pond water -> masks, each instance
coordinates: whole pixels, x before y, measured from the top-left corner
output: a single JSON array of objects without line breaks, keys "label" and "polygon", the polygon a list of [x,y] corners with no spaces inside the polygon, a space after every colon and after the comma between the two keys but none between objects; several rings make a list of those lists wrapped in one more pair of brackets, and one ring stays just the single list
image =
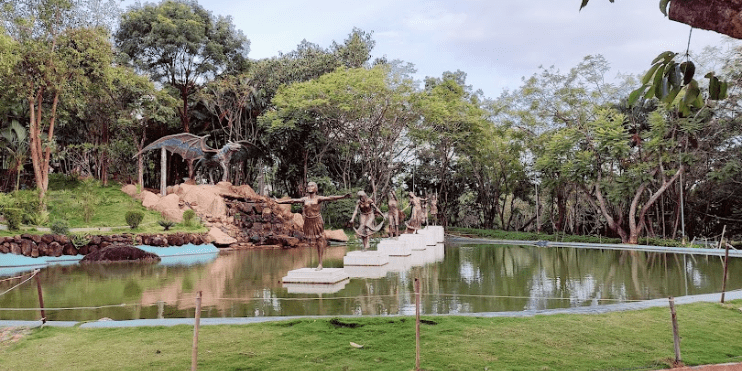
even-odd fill
[{"label": "pond water", "polygon": [[[389,266],[354,274],[359,276],[332,286],[287,286],[280,282],[289,270],[316,266],[317,255],[308,249],[227,251],[183,260],[164,259],[160,264],[140,265],[53,265],[42,269],[38,276],[42,287],[47,319],[57,321],[87,321],[106,317],[116,320],[148,318],[182,318],[194,316],[196,291],[203,291],[202,317],[240,317],[306,315],[370,315],[415,314],[414,278],[419,276],[422,286],[422,314],[446,314],[515,311],[594,306],[668,297],[721,292],[723,265],[720,257],[627,251],[578,249],[574,248],[496,245],[440,245],[435,253],[421,257],[392,257]],[[0,296],[0,320],[36,320],[40,318],[39,311],[30,309],[39,307],[36,283],[30,281]],[[326,253],[325,267],[343,267],[343,255],[352,248],[346,246],[331,246]],[[742,269],[742,259],[730,258],[728,291],[742,289],[742,275],[734,274]],[[0,293],[12,288],[19,280],[0,281]]]}]

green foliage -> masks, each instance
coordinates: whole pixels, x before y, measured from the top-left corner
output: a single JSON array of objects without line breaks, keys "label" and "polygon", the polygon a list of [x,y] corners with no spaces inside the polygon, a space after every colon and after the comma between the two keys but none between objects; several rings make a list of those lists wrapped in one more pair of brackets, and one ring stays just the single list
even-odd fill
[{"label": "green foliage", "polygon": [[160,220],[159,219],[158,224],[163,227],[165,231],[167,231],[173,226],[177,223],[174,222],[169,220]]},{"label": "green foliage", "polygon": [[184,211],[183,216],[183,224],[188,227],[192,226],[194,222],[196,215],[195,211],[192,209],[188,209]]},{"label": "green foliage", "polygon": [[125,220],[128,225],[133,229],[137,228],[142,221],[144,217],[144,213],[140,211],[127,211],[125,215]]},{"label": "green foliage", "polygon": [[4,207],[3,213],[7,222],[8,228],[9,230],[14,231],[20,230],[21,225],[23,220],[23,210],[19,208],[15,207]]},{"label": "green foliage", "polygon": [[68,223],[64,220],[56,220],[50,225],[50,229],[53,234],[60,235],[65,235],[69,234],[69,228]]},{"label": "green foliage", "polygon": [[81,212],[86,223],[90,222],[95,214],[96,208],[100,201],[96,188],[100,186],[95,179],[88,178],[81,182],[81,184],[76,193],[77,198]]},{"label": "green foliage", "polygon": [[[628,105],[634,105],[642,97],[646,99],[657,98],[666,105],[677,107],[682,117],[690,117],[692,108],[701,109],[706,106],[698,83],[694,78],[696,68],[694,63],[688,59],[688,55],[681,55],[670,51],[666,51],[657,56],[652,62],[652,66],[643,77],[641,81],[643,85],[629,94]],[[708,73],[705,77],[709,79],[709,93],[708,98],[712,100],[722,100],[726,98],[728,83],[720,80],[712,73]],[[675,61],[678,56],[687,58],[682,62]]]},{"label": "green foliage", "polygon": [[89,244],[91,240],[89,236],[84,233],[73,233],[70,237],[70,241],[76,248],[80,248],[81,247]]}]

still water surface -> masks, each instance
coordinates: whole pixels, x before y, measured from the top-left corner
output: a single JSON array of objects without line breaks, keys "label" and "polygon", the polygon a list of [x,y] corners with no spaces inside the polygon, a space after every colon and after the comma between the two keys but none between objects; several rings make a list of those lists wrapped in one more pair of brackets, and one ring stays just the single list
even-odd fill
[{"label": "still water surface", "polygon": [[[61,321],[95,320],[106,317],[116,320],[148,318],[181,318],[194,316],[196,291],[203,291],[203,317],[233,317],[311,315],[357,315],[414,314],[414,277],[420,277],[422,285],[422,313],[427,314],[447,314],[533,310],[592,306],[642,300],[717,292],[721,290],[723,266],[720,257],[625,251],[526,246],[482,245],[441,246],[424,256],[392,257],[389,265],[376,269],[356,270],[351,275],[356,277],[333,286],[286,286],[280,282],[289,270],[316,266],[316,255],[308,249],[230,251],[183,260],[164,260],[159,264],[143,265],[49,266],[39,273],[48,320]],[[22,309],[39,307],[36,285],[32,280],[0,297],[0,320],[36,320],[40,318],[39,311]],[[742,271],[742,259],[730,259],[727,291],[742,289],[742,275],[733,273]],[[342,267],[347,246],[331,246],[326,253],[325,267]],[[0,293],[9,289],[17,282],[0,282]]]}]

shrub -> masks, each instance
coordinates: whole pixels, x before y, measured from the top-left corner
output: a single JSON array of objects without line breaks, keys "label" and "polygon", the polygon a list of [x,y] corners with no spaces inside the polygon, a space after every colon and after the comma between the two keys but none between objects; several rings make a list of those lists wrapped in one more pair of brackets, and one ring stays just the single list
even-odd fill
[{"label": "shrub", "polygon": [[96,206],[99,204],[99,197],[96,191],[98,184],[94,179],[84,179],[81,183],[76,193],[81,211],[85,222],[89,223],[94,215]]},{"label": "shrub", "polygon": [[183,214],[183,224],[188,227],[192,226],[193,221],[196,215],[194,210],[190,209],[187,209]]},{"label": "shrub", "polygon": [[86,245],[90,243],[90,238],[86,235],[82,233],[75,233],[70,236],[70,241],[75,247],[79,249],[81,247]]},{"label": "shrub", "polygon": [[23,220],[23,212],[20,208],[10,207],[6,207],[4,210],[4,214],[7,221],[8,229],[14,231],[19,230]]},{"label": "shrub", "polygon": [[69,228],[68,223],[64,220],[56,220],[51,224],[50,228],[52,233],[58,235],[65,235],[69,234]]},{"label": "shrub", "polygon": [[158,224],[163,227],[165,231],[169,230],[174,224],[175,226],[175,222],[167,220],[161,220],[157,222],[159,223]]},{"label": "shrub", "polygon": [[144,217],[144,213],[140,211],[128,211],[125,215],[125,219],[127,224],[133,229],[137,228],[142,221]]}]

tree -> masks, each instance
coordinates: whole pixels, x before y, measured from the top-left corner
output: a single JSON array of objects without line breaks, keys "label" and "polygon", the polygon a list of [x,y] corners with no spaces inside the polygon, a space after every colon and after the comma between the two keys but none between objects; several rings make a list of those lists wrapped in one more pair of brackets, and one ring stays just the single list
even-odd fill
[{"label": "tree", "polygon": [[74,28],[73,6],[72,2],[61,0],[48,0],[39,2],[19,2],[16,6],[3,8],[3,17],[6,23],[11,26],[11,35],[18,44],[18,60],[14,65],[9,79],[11,87],[26,98],[29,111],[29,121],[30,155],[33,165],[35,182],[42,200],[47,190],[51,156],[55,146],[55,127],[59,113],[60,100],[67,100],[79,93],[80,88],[86,86],[89,82],[103,77],[112,60],[112,50],[105,30],[98,28]]},{"label": "tree", "polygon": [[115,42],[118,48],[129,57],[134,66],[148,72],[155,81],[169,84],[179,91],[182,105],[179,111],[182,127],[185,132],[191,132],[189,109],[189,100],[202,84],[227,70],[233,64],[239,64],[249,51],[249,42],[242,32],[235,29],[230,17],[214,16],[194,1],[180,1],[164,0],[159,5],[147,4],[133,7],[122,15],[121,23],[115,35]]},{"label": "tree", "polygon": [[439,218],[443,226],[447,225],[451,205],[460,194],[454,189],[453,176],[459,158],[465,158],[479,149],[486,147],[491,136],[487,133],[491,128],[491,123],[486,118],[486,113],[481,107],[482,103],[477,94],[472,93],[470,88],[465,84],[466,74],[460,71],[452,73],[446,71],[441,78],[427,78],[424,92],[416,104],[423,119],[410,130],[410,135],[415,146],[415,152],[420,156],[428,157],[430,183],[434,185],[439,197]]},{"label": "tree", "polygon": [[263,118],[265,124],[270,124],[272,131],[292,135],[302,133],[306,140],[301,147],[304,167],[304,180],[308,175],[309,169],[318,164],[322,164],[341,179],[345,188],[369,186],[375,194],[380,195],[387,191],[396,168],[395,163],[404,147],[400,145],[400,138],[409,124],[416,119],[412,106],[414,95],[413,81],[392,75],[388,66],[379,66],[371,68],[342,68],[313,80],[292,85],[280,90],[273,100],[276,110],[269,113]]}]

